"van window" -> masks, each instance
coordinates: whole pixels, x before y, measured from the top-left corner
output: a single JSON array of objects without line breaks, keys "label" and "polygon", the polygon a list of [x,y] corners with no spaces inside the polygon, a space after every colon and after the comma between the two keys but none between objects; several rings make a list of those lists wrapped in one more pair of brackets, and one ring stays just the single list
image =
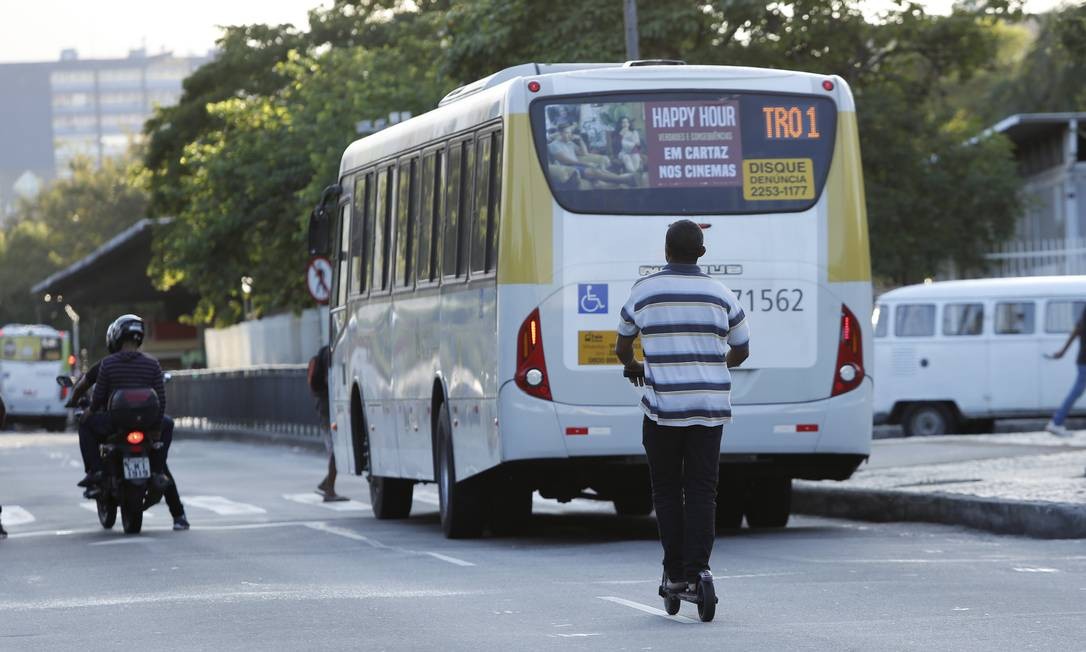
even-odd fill
[{"label": "van window", "polygon": [[935,332],[935,306],[931,304],[903,304],[897,306],[895,310],[895,327],[894,332],[896,337],[914,337],[933,336]]},{"label": "van window", "polygon": [[1034,334],[1035,303],[1031,302],[1015,302],[1013,303],[997,303],[995,314],[995,334]]},{"label": "van window", "polygon": [[943,309],[943,336],[957,336],[980,335],[983,329],[983,303],[968,303],[966,304],[946,304]]},{"label": "van window", "polygon": [[1070,333],[1078,321],[1082,316],[1084,308],[1086,308],[1086,301],[1053,300],[1048,302],[1046,307],[1045,328],[1045,333]]},{"label": "van window", "polygon": [[882,304],[878,304],[875,308],[872,316],[875,328],[875,337],[886,337],[888,330],[888,324],[890,315],[889,306]]}]

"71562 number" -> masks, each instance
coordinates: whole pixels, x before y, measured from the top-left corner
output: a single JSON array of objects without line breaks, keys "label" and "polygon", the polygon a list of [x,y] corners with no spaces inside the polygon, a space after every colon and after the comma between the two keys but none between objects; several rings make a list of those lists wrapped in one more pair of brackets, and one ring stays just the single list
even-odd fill
[{"label": "71562 number", "polygon": [[785,288],[776,290],[768,289],[753,290],[732,288],[742,307],[748,307],[750,312],[758,311],[763,312],[804,312],[803,302],[804,296],[803,290],[796,288]]}]

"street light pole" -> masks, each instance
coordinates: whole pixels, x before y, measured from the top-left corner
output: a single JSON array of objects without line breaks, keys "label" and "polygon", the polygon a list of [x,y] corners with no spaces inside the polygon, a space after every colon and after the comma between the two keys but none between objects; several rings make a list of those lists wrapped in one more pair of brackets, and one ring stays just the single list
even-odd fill
[{"label": "street light pole", "polygon": [[82,358],[79,345],[80,337],[80,317],[70,304],[65,304],[64,310],[71,320],[73,325],[72,328],[72,350],[76,357],[76,359],[81,371],[82,364]]},{"label": "street light pole", "polygon": [[624,0],[624,20],[625,28],[626,60],[631,61],[640,59],[639,44],[638,22],[636,0]]}]

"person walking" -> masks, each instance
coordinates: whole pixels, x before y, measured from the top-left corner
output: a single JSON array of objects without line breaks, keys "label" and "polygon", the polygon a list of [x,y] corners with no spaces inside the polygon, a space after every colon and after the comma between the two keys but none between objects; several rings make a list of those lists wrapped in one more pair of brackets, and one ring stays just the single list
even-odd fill
[{"label": "person walking", "polygon": [[1071,437],[1073,433],[1065,427],[1064,423],[1075,403],[1086,390],[1086,310],[1083,311],[1064,345],[1059,351],[1053,354],[1045,354],[1046,358],[1054,360],[1063,357],[1075,339],[1079,339],[1079,349],[1076,361],[1077,371],[1076,379],[1062,405],[1058,408],[1045,428],[1046,431],[1055,436],[1063,438]]},{"label": "person walking", "polygon": [[344,496],[338,495],[335,490],[335,483],[337,475],[334,453],[334,448],[330,426],[330,402],[327,379],[329,366],[330,350],[328,346],[324,344],[310,361],[307,370],[307,379],[310,390],[314,397],[321,422],[321,427],[325,449],[329,456],[328,469],[326,476],[319,485],[316,492],[323,497],[324,502],[335,502],[349,500]]},{"label": "person walking", "polygon": [[[694,590],[699,574],[708,570],[715,534],[715,507],[723,426],[731,421],[730,368],[739,366],[749,355],[749,329],[745,314],[733,293],[722,283],[704,273],[696,263],[705,253],[702,229],[689,219],[671,223],[665,238],[665,256],[668,264],[659,272],[638,280],[621,311],[615,352],[632,384],[645,389],[640,404],[643,411],[643,443],[647,456],[660,538],[664,553],[662,586],[670,591]],[[632,343],[641,335],[645,363],[635,360]]]}]

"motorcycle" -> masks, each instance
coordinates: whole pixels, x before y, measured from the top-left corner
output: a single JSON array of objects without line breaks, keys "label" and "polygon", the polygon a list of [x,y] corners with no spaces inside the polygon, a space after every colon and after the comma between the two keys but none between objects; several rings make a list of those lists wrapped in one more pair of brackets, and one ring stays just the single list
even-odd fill
[{"label": "motorcycle", "polygon": [[[152,484],[157,491],[163,491],[170,480],[163,474],[152,474],[150,459],[151,451],[160,451],[164,444],[159,439],[160,433],[156,430],[159,413],[159,402],[157,394],[151,388],[117,389],[108,400],[107,413],[110,418],[109,434],[99,444],[102,472],[96,486],[100,490],[96,498],[99,521],[103,528],[112,529],[120,510],[123,530],[127,535],[141,532],[145,499]],[[83,397],[78,404],[77,418],[81,420],[83,412],[89,408],[89,399]],[[69,376],[58,376],[57,381],[61,386],[72,387],[73,381]]]}]

